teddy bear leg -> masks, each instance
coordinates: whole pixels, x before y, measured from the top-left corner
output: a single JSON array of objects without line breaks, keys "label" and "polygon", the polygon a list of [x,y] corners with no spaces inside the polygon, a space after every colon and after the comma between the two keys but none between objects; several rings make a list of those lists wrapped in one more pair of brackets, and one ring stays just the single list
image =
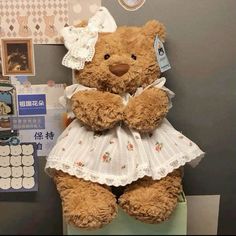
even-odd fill
[{"label": "teddy bear leg", "polygon": [[126,189],[124,193],[119,199],[119,205],[130,215],[143,222],[152,224],[161,222],[167,220],[176,207],[179,195],[181,191],[181,180],[182,178],[180,170],[176,170],[160,180],[153,180],[149,177],[145,177],[129,185]]},{"label": "teddy bear leg", "polygon": [[100,228],[104,225],[108,224],[114,219],[117,213],[117,205],[115,197],[110,190],[109,187],[105,186],[78,178],[62,172],[58,171],[53,178],[55,182],[62,201],[63,214],[68,223],[73,225],[79,228],[88,229],[95,229]]}]

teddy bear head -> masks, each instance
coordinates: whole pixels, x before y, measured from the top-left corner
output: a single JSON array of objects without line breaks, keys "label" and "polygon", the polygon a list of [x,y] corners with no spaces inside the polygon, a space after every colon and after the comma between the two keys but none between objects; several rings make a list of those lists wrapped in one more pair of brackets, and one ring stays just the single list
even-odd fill
[{"label": "teddy bear head", "polygon": [[82,70],[75,71],[75,79],[81,84],[85,86],[96,88],[102,91],[107,91],[118,94],[127,93],[134,94],[138,87],[145,87],[155,81],[161,74],[154,47],[154,41],[157,34],[162,42],[164,42],[166,35],[166,31],[164,25],[157,21],[153,20],[148,22],[142,27],[127,27],[129,26],[118,27],[116,31],[111,33],[99,33],[98,40],[95,47],[95,54],[91,62],[87,62]]}]

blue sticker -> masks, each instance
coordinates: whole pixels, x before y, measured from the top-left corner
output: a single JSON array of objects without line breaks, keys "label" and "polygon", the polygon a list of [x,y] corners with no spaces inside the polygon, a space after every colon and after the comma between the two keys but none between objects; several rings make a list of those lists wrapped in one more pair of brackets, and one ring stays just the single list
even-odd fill
[{"label": "blue sticker", "polygon": [[46,114],[46,95],[44,94],[29,94],[25,95],[18,95],[18,107],[19,115],[37,115]]},{"label": "blue sticker", "polygon": [[45,117],[43,116],[28,116],[26,117],[10,117],[11,126],[13,130],[26,130],[41,129],[45,129]]}]

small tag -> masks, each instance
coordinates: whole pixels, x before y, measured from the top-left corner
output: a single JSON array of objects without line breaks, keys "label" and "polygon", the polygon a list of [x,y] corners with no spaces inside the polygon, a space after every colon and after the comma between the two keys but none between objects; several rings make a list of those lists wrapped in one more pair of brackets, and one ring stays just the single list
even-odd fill
[{"label": "small tag", "polygon": [[154,42],[154,46],[156,53],[157,58],[161,72],[164,72],[170,69],[171,69],[171,67],[165,51],[163,43],[161,41],[157,35]]}]

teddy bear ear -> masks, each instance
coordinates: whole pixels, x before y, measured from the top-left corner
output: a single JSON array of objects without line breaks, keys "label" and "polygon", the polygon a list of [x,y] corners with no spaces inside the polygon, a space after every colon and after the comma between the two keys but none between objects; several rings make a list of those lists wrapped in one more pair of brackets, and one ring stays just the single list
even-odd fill
[{"label": "teddy bear ear", "polygon": [[149,21],[144,25],[142,29],[144,34],[149,37],[152,37],[154,39],[158,34],[158,36],[162,42],[165,42],[166,36],[166,29],[164,25],[158,21],[156,20],[152,20],[150,21]]}]

